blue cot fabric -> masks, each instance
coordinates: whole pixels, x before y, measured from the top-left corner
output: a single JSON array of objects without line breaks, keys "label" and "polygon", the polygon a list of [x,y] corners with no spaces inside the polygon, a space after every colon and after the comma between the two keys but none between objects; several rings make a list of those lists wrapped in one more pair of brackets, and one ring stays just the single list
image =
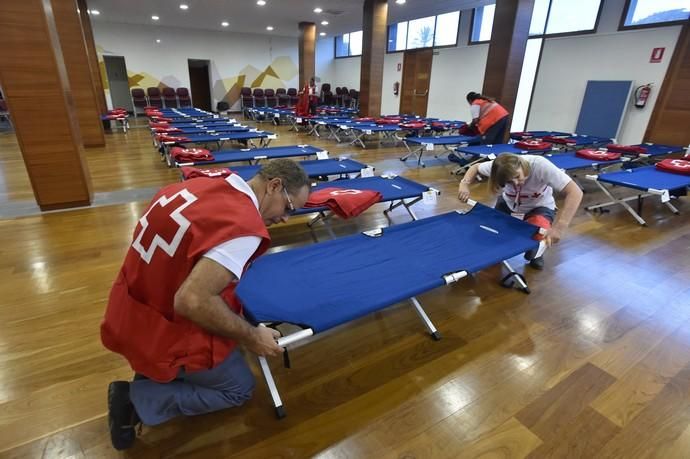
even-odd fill
[{"label": "blue cot fabric", "polygon": [[639,168],[601,174],[597,177],[599,181],[627,187],[640,190],[657,189],[675,190],[684,188],[690,186],[690,176],[686,176],[657,170],[654,166],[648,166]]},{"label": "blue cot fabric", "polygon": [[261,138],[265,138],[273,134],[264,130],[260,132],[239,132],[223,133],[215,135],[211,134],[184,135],[188,140],[179,143],[185,144],[190,143],[202,143],[219,141],[238,140],[245,140]]},{"label": "blue cot fabric", "polygon": [[557,167],[566,171],[579,169],[590,168],[597,166],[615,164],[624,162],[621,159],[604,161],[600,160],[595,160],[577,157],[575,153],[564,153],[560,154],[546,155],[544,156]]},{"label": "blue cot fabric", "polygon": [[233,150],[221,150],[213,152],[214,160],[208,161],[201,161],[193,164],[200,165],[246,161],[253,160],[260,156],[264,156],[268,159],[304,156],[314,156],[323,149],[306,145],[308,146],[291,146],[271,147],[251,149]]},{"label": "blue cot fabric", "polygon": [[481,140],[480,136],[449,135],[450,136],[437,136],[415,137],[410,137],[406,138],[406,142],[411,143],[441,145],[452,145],[465,143],[469,144],[474,143],[479,143]]},{"label": "blue cot fabric", "polygon": [[184,136],[200,134],[215,133],[228,133],[245,132],[249,132],[249,128],[229,125],[209,125],[211,126],[197,127],[189,127],[179,128],[183,131],[180,133],[173,133],[173,135],[180,135]]},{"label": "blue cot fabric", "polygon": [[312,328],[318,333],[445,284],[442,275],[460,271],[476,272],[538,246],[532,238],[536,227],[477,203],[471,212],[464,214],[453,212],[387,228],[379,238],[360,234],[260,257],[244,274],[235,291],[245,306],[245,316],[253,323],[276,321],[294,323]]},{"label": "blue cot fabric", "polygon": [[[380,176],[341,180],[321,183],[311,188],[312,193],[324,188],[333,188],[350,189],[378,191],[381,195],[381,202],[393,201],[397,200],[417,197],[421,197],[424,192],[430,189],[426,186],[400,176],[392,178],[388,178]],[[295,215],[302,215],[317,212],[327,211],[329,207],[306,208],[296,210]]]},{"label": "blue cot fabric", "polygon": [[524,150],[516,147],[512,144],[496,144],[492,145],[481,145],[457,147],[456,151],[467,154],[484,157],[493,154],[497,156],[502,153],[523,154],[537,154],[552,150],[550,149]]},{"label": "blue cot fabric", "polygon": [[[350,159],[341,160],[335,159],[327,159],[325,160],[314,160],[302,161],[298,164],[302,166],[309,177],[315,177],[354,173],[359,173],[366,165]],[[231,167],[231,170],[237,174],[246,181],[249,180],[257,174],[262,165],[249,165],[247,166],[241,166]]]},{"label": "blue cot fabric", "polygon": [[647,149],[646,154],[652,156],[660,156],[668,154],[675,153],[683,152],[684,148],[680,146],[676,146],[659,144],[639,144],[635,146],[642,146]]},{"label": "blue cot fabric", "polygon": [[[567,136],[571,136],[572,133],[568,133],[557,131],[526,131],[526,133],[535,138],[539,138],[547,136],[556,136],[560,137]],[[522,138],[521,133],[511,133],[510,136],[513,140],[519,140]]]}]

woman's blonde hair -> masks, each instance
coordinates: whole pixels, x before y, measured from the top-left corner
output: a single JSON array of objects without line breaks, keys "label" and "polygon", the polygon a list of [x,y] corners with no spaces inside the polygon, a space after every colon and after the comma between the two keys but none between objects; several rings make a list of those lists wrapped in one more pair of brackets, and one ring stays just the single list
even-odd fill
[{"label": "woman's blonde hair", "polygon": [[489,182],[489,186],[493,193],[497,193],[503,188],[505,187],[506,183],[514,179],[521,168],[525,176],[529,175],[530,169],[530,165],[528,161],[518,155],[506,153],[499,155],[493,162]]}]

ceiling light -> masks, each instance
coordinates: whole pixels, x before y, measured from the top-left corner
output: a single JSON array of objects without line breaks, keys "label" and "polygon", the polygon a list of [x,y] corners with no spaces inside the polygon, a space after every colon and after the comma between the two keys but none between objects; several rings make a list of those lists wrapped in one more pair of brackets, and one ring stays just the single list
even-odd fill
[{"label": "ceiling light", "polygon": [[161,18],[158,17],[160,16],[155,15],[151,16],[151,19],[155,21],[157,21]]},{"label": "ceiling light", "polygon": [[320,24],[325,26],[329,24],[329,22],[325,20],[321,22],[322,23]]},{"label": "ceiling light", "polygon": [[322,36],[326,36],[326,32],[320,32],[320,34],[318,35]]},{"label": "ceiling light", "polygon": [[257,0],[257,5],[262,6],[266,5],[266,1],[264,0]]},{"label": "ceiling light", "polygon": [[396,3],[401,5],[406,3],[406,0],[396,0]]},{"label": "ceiling light", "polygon": [[266,30],[271,31],[275,29],[271,26],[267,26],[266,29]]},{"label": "ceiling light", "polygon": [[160,43],[162,41],[160,39],[156,39],[156,43]]},{"label": "ceiling light", "polygon": [[226,21],[225,21],[220,24],[224,27],[228,27],[229,25],[230,24]]},{"label": "ceiling light", "polygon": [[88,12],[93,15],[97,15],[96,16],[100,14],[100,11],[98,10],[89,10]]},{"label": "ceiling light", "polygon": [[322,8],[318,7],[313,10],[316,13],[321,13],[323,11]]},{"label": "ceiling light", "polygon": [[189,8],[188,5],[184,4],[180,4],[179,7],[179,8],[183,10],[187,10]]}]

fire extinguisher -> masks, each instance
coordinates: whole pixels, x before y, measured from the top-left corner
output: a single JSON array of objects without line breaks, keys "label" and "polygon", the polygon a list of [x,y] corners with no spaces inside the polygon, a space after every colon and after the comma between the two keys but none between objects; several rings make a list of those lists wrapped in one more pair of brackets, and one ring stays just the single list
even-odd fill
[{"label": "fire extinguisher", "polygon": [[399,82],[395,82],[393,86],[393,94],[397,96],[399,94],[399,90],[400,84]]},{"label": "fire extinguisher", "polygon": [[644,108],[649,97],[651,90],[651,83],[636,87],[634,95],[635,101],[634,105],[638,108]]}]

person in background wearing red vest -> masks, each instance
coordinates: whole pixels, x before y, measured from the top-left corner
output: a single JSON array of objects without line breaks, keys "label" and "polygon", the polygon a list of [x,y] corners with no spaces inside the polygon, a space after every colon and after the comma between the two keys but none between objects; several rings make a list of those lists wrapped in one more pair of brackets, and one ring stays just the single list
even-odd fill
[{"label": "person in background wearing red vest", "polygon": [[484,96],[475,92],[469,92],[466,97],[469,104],[472,120],[470,126],[476,129],[479,133],[481,137],[481,143],[487,145],[504,143],[505,133],[508,125],[509,115],[508,111],[494,100]]},{"label": "person in background wearing red vest", "polygon": [[247,183],[234,173],[226,178],[196,178],[164,187],[158,192],[137,224],[122,267],[111,290],[101,330],[101,338],[105,347],[124,356],[135,372],[134,381],[114,381],[108,387],[109,428],[113,445],[118,450],[130,448],[136,439],[135,425],[157,425],[179,415],[197,415],[241,405],[252,396],[254,378],[237,345],[242,345],[250,352],[263,356],[279,355],[283,350],[276,343],[277,331],[253,325],[243,319],[241,304],[234,295],[235,285],[251,261],[266,251],[271,242],[266,226],[285,221],[292,212],[305,204],[311,184],[303,169],[290,159],[276,159],[266,164],[255,177]]},{"label": "person in background wearing red vest", "polygon": [[[500,154],[495,160],[473,165],[468,170],[459,185],[458,195],[459,201],[466,202],[469,198],[470,192],[469,187],[475,180],[478,175],[489,178],[489,190],[495,194],[501,193],[494,207],[500,211],[509,214],[547,230],[544,238],[548,246],[558,242],[564,235],[582,199],[583,193],[577,184],[564,172],[542,156],[530,155]],[[544,268],[543,256],[535,258],[533,253],[527,252],[524,257],[529,260],[532,268],[539,270]],[[556,204],[553,196],[554,191],[563,195],[564,199],[563,206],[556,219]]]}]

